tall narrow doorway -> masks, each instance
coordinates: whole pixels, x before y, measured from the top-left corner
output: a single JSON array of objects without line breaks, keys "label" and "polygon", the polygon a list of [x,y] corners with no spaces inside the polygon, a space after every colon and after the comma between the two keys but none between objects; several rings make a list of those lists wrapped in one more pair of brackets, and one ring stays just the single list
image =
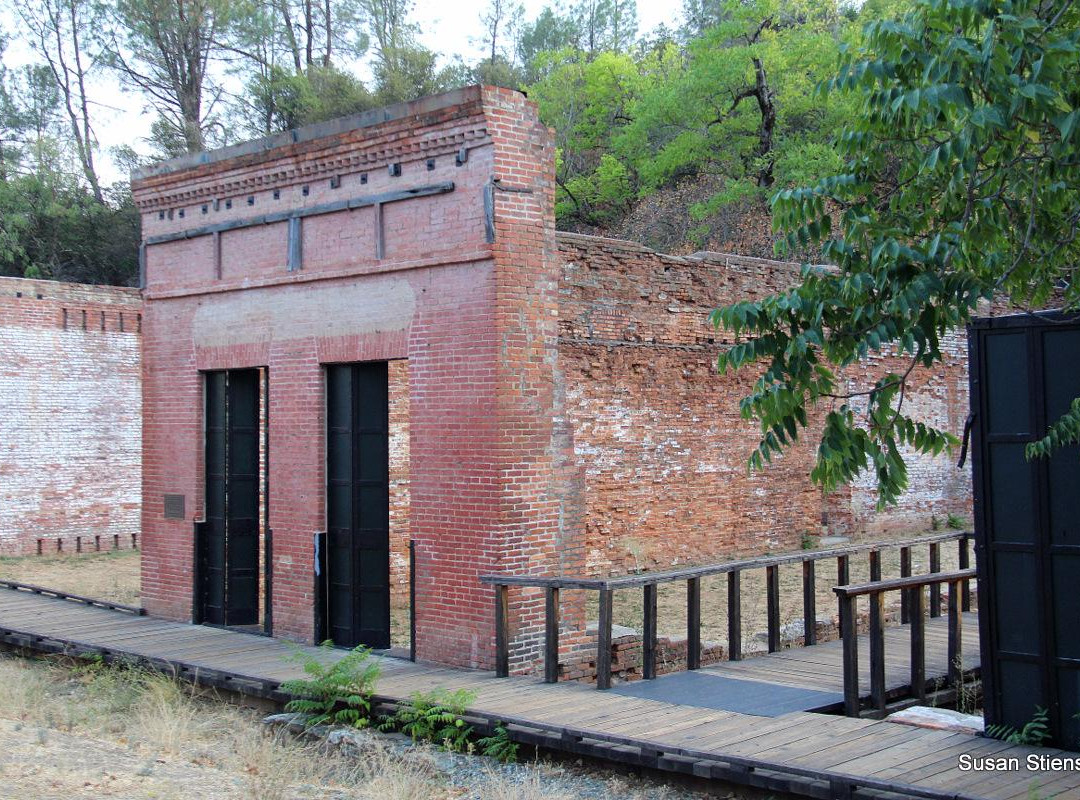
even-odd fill
[{"label": "tall narrow doorway", "polygon": [[196,579],[196,622],[230,626],[250,626],[259,624],[260,598],[260,551],[262,478],[260,392],[262,372],[257,369],[205,372],[205,520],[198,528]]},{"label": "tall narrow doorway", "polygon": [[338,646],[352,647],[360,644],[379,649],[390,647],[389,403],[387,362],[367,362],[326,366],[327,412],[327,481],[326,634]]}]

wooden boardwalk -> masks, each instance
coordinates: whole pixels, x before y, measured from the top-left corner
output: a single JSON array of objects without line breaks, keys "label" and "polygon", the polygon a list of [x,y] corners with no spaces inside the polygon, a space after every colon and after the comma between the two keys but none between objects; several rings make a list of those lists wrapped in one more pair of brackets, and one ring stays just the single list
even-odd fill
[{"label": "wooden boardwalk", "polygon": [[[842,642],[837,640],[807,648],[797,647],[735,662],[724,661],[692,673],[681,672],[652,681],[627,684],[616,691],[635,696],[769,716],[788,711],[839,711],[843,702]],[[885,628],[886,685],[889,700],[910,696],[909,651],[909,625]],[[928,620],[925,630],[927,676],[941,677],[947,675],[947,619],[943,616]],[[964,613],[962,617],[962,658],[964,671],[979,668],[978,620],[976,613]],[[871,692],[868,637],[860,636],[859,693],[866,699]],[[684,687],[668,689],[666,684],[680,684]]]},{"label": "wooden boardwalk", "polygon": [[[476,695],[468,718],[482,728],[504,720],[514,738],[548,748],[819,798],[856,797],[996,798],[1080,798],[1080,772],[1028,771],[1022,767],[1027,754],[1066,755],[1058,751],[1037,751],[979,737],[913,728],[891,723],[795,711],[770,718],[738,712],[635,697],[575,684],[545,684],[526,678],[499,679],[488,673],[449,669],[384,657],[377,701],[388,704],[437,687],[471,690]],[[0,642],[45,652],[100,653],[107,658],[138,658],[201,683],[278,700],[278,682],[301,675],[287,643],[256,635],[158,620],[0,588]],[[730,665],[742,680],[750,675],[829,689],[827,657],[818,662],[812,652],[828,653],[829,644],[805,652],[789,651]],[[1011,772],[960,772],[957,757],[965,753],[975,756],[1016,756],[1022,768]],[[784,663],[800,665],[787,672]],[[724,672],[720,666],[702,672]]]}]

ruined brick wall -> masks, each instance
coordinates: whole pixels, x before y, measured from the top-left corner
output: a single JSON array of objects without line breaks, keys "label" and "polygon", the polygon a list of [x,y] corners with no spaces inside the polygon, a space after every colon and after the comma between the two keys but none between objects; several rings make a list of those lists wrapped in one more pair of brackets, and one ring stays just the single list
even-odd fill
[{"label": "ruined brick wall", "polygon": [[[748,474],[745,460],[758,441],[757,425],[740,419],[739,400],[748,393],[755,375],[748,370],[721,377],[714,368],[719,347],[732,343],[706,321],[714,307],[784,289],[797,280],[797,265],[731,255],[665,256],[633,243],[560,233],[561,260],[559,357],[577,461],[583,473],[588,573],[601,574],[719,560],[733,556],[798,549],[804,533],[877,533],[930,526],[932,515],[970,514],[970,481],[967,472],[955,469],[949,457],[911,459],[911,489],[898,508],[875,515],[876,494],[867,481],[826,498],[808,479],[817,440],[811,435],[762,473]],[[947,363],[931,373],[917,373],[909,406],[959,436],[966,411],[966,356],[961,335],[950,337]],[[876,358],[860,369],[863,373],[881,366]]]},{"label": "ruined brick wall", "polygon": [[0,277],[0,555],[35,553],[40,538],[44,552],[75,552],[79,536],[83,549],[129,547],[139,530],[141,421],[140,352],[141,301],[137,290]]}]

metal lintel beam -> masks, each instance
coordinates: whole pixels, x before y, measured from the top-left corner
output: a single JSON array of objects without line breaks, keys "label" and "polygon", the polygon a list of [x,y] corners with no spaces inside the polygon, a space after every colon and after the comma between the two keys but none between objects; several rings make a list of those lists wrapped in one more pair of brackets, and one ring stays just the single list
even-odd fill
[{"label": "metal lintel beam", "polygon": [[401,201],[416,198],[453,192],[455,185],[452,181],[442,183],[352,198],[295,210],[262,215],[256,217],[208,225],[173,233],[147,237],[144,241],[144,245],[153,245],[194,238],[229,231],[289,221],[293,219],[315,216]]}]

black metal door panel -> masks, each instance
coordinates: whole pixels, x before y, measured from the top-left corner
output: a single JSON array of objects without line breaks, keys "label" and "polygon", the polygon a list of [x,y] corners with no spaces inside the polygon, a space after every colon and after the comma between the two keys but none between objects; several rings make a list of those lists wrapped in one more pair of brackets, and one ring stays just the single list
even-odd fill
[{"label": "black metal door panel", "polygon": [[226,625],[253,625],[258,623],[259,559],[259,389],[260,377],[257,369],[228,372],[228,452],[226,547],[227,580],[226,585]]},{"label": "black metal door panel", "polygon": [[221,625],[225,624],[225,581],[226,559],[225,549],[226,511],[226,467],[227,383],[225,371],[205,374],[205,517],[200,589],[202,596],[202,621]]},{"label": "black metal door panel", "polygon": [[205,374],[205,519],[199,581],[203,622],[221,625],[250,625],[258,623],[259,559],[259,370],[211,371]]},{"label": "black metal door panel", "polygon": [[327,633],[336,645],[352,647],[361,644],[380,649],[390,645],[389,548],[389,440],[388,373],[386,361],[327,366],[327,385]]},{"label": "black metal door panel", "polygon": [[1077,445],[1058,450],[1051,458],[1026,460],[1025,445],[1041,437],[1080,394],[1080,323],[1051,314],[976,320],[969,334],[972,411],[975,415],[973,455],[983,673],[987,722],[1022,727],[1040,706],[1049,710],[1055,743],[1074,750],[1080,737],[1080,638],[1075,630],[1080,617],[1080,456]]}]

